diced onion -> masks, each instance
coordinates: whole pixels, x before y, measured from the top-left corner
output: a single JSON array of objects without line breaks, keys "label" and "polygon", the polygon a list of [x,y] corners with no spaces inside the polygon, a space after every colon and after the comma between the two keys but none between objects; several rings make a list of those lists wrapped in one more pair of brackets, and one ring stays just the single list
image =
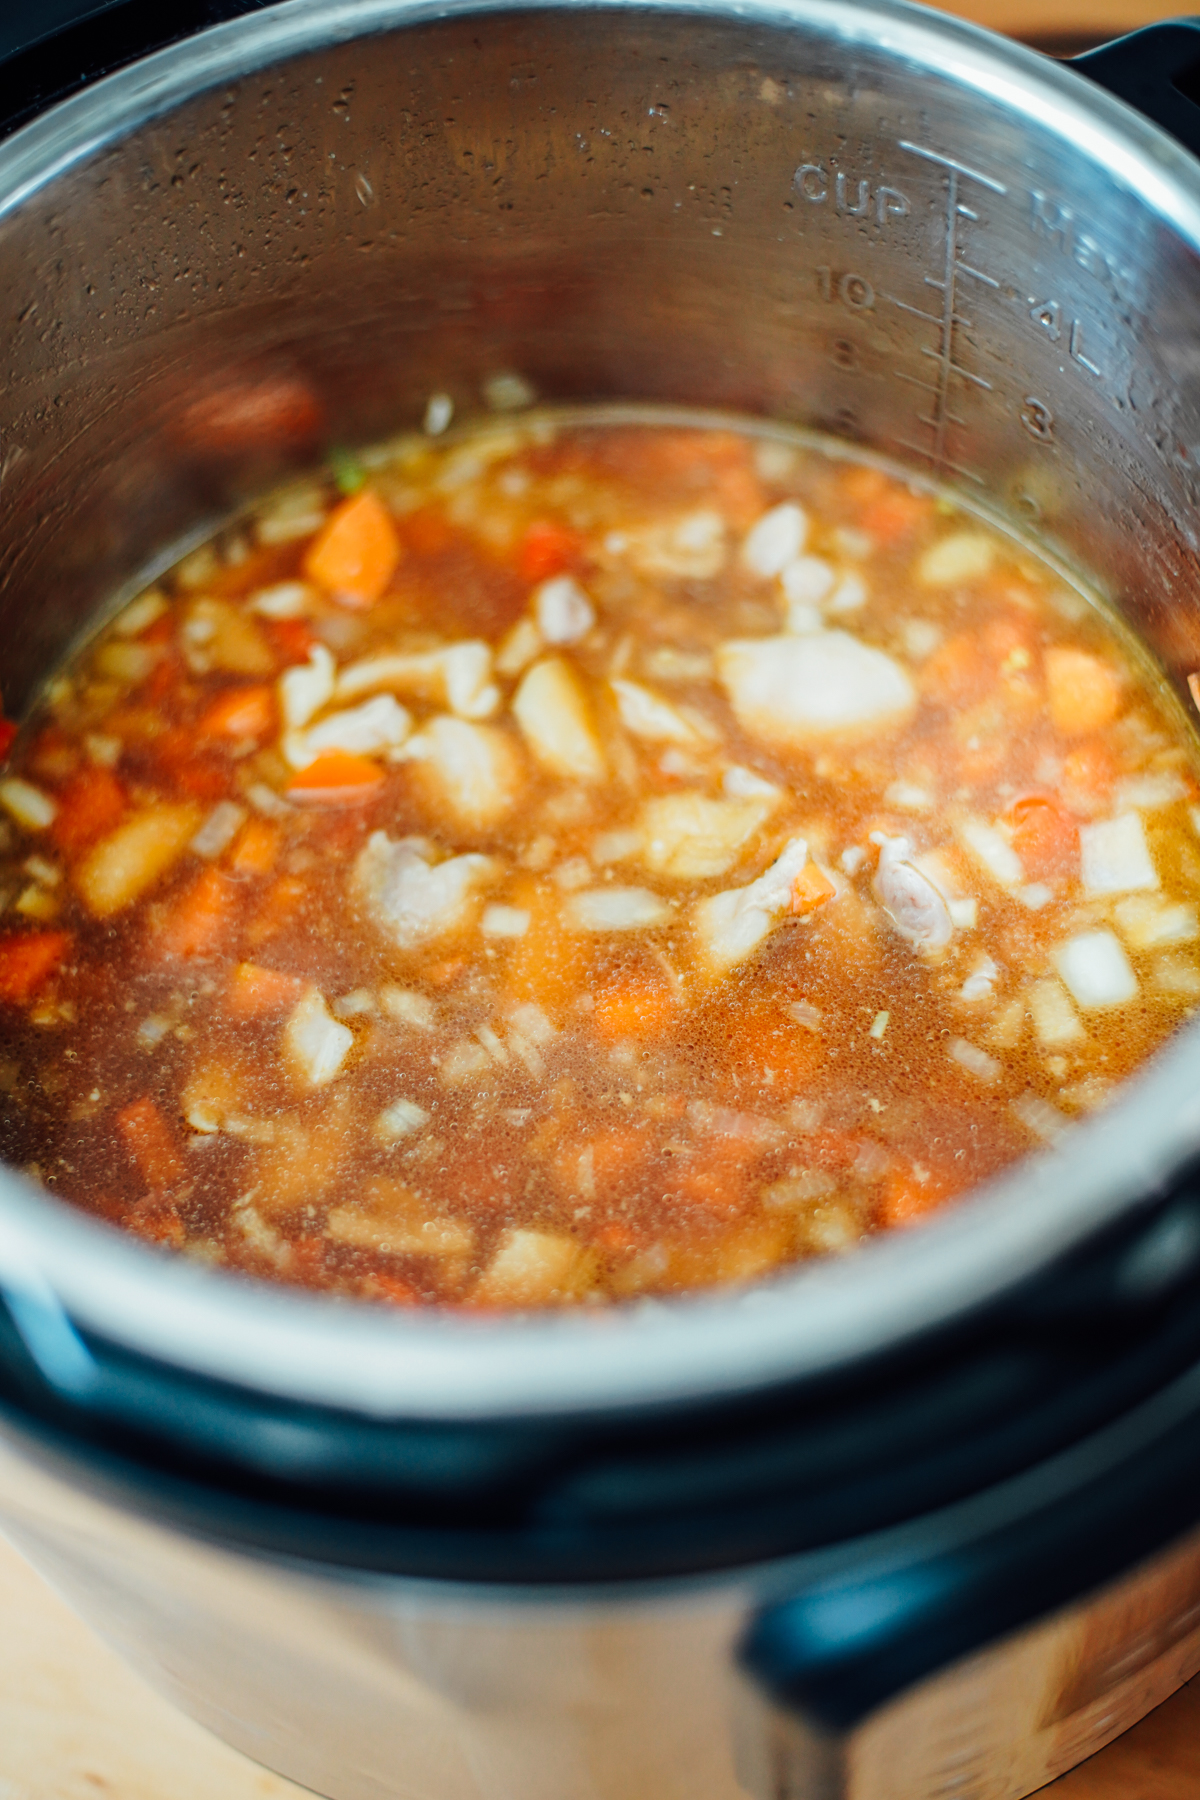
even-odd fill
[{"label": "diced onion", "polygon": [[567,918],[580,929],[595,932],[622,931],[650,928],[666,923],[673,915],[669,904],[649,890],[635,887],[603,887],[574,894],[565,904],[564,911]]},{"label": "diced onion", "polygon": [[1148,848],[1140,815],[1135,811],[1128,811],[1117,816],[1080,827],[1081,873],[1085,891],[1091,896],[1159,888],[1159,877]]},{"label": "diced onion", "polygon": [[1137,978],[1119,941],[1111,929],[1101,928],[1080,934],[1060,946],[1054,954],[1055,965],[1075,1000],[1083,1008],[1100,1008],[1124,1004],[1135,998],[1138,991]]}]

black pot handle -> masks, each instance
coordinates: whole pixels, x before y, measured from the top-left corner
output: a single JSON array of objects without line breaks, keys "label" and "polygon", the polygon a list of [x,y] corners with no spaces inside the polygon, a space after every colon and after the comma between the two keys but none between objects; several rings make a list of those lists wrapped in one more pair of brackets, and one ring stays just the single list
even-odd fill
[{"label": "black pot handle", "polygon": [[[1000,1643],[1115,1582],[1200,1521],[1200,1368],[1178,1380],[1158,1431],[1126,1422],[1134,1437],[1101,1474],[1076,1484],[1050,1474],[1055,1485],[1005,1517],[1008,1502],[999,1502],[993,1527],[945,1549],[881,1557],[766,1606],[752,1617],[737,1651],[744,1684],[738,1729],[740,1778],[755,1800],[844,1800],[851,1790],[854,1735],[860,1727],[907,1692],[925,1700],[918,1717],[928,1719],[932,1685],[980,1648]],[[932,1773],[921,1793],[943,1791]]]},{"label": "black pot handle", "polygon": [[1071,59],[1070,66],[1131,105],[1176,138],[1190,152],[1200,157],[1200,18],[1181,18],[1151,25]]}]

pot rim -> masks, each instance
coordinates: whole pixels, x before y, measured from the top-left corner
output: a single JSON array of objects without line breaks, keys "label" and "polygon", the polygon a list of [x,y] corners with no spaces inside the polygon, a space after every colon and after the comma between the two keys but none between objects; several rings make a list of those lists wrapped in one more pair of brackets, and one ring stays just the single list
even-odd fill
[{"label": "pot rim", "polygon": [[[918,1229],[874,1240],[850,1258],[808,1265],[748,1288],[548,1317],[406,1313],[283,1290],[157,1252],[0,1169],[0,1285],[34,1360],[52,1385],[79,1396],[90,1386],[90,1356],[71,1322],[137,1354],[279,1397],[379,1417],[470,1419],[593,1412],[720,1395],[817,1374],[882,1351],[986,1302],[1165,1189],[1181,1162],[1200,1145],[1200,1022],[1180,1030],[1103,1115],[1073,1127],[1061,1142]],[[865,44],[981,92],[1059,134],[1099,162],[1187,241],[1200,248],[1200,164],[1157,127],[1071,70],[984,30],[900,0],[729,0],[600,0],[594,13],[676,14],[778,30],[808,25],[847,47]],[[112,143],[211,88],[288,59],[381,32],[494,13],[580,10],[572,0],[284,0],[270,9],[209,30],[121,70],[55,107],[0,145],[0,219]]]}]

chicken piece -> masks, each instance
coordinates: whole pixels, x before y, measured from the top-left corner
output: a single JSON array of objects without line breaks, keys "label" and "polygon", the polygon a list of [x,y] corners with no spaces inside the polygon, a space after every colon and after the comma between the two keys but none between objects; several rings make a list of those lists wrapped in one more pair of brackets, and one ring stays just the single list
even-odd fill
[{"label": "chicken piece", "polygon": [[953,937],[953,924],[947,899],[930,878],[912,863],[910,842],[904,837],[890,838],[875,832],[872,839],[881,847],[872,890],[899,934],[918,949],[932,951],[943,949]]},{"label": "chicken piece", "polygon": [[602,781],[608,772],[604,752],[593,725],[585,695],[572,669],[561,658],[547,658],[535,664],[525,675],[513,700],[513,713],[534,757],[553,775],[590,783]]},{"label": "chicken piece", "polygon": [[720,512],[706,508],[701,508],[662,523],[644,526],[622,534],[625,555],[630,565],[639,572],[650,577],[708,580],[719,574],[726,561],[726,524]]},{"label": "chicken piece", "polygon": [[359,755],[376,755],[403,744],[411,729],[411,715],[389,694],[376,696],[358,706],[330,714],[306,730],[285,733],[282,743],[283,756],[292,768],[305,769],[327,751],[340,750]]},{"label": "chicken piece", "polygon": [[435,818],[448,812],[457,823],[468,830],[489,829],[509,813],[519,797],[524,778],[521,755],[510,737],[504,731],[443,714],[429,721],[404,749],[403,760],[411,763],[418,790]]},{"label": "chicken piece", "polygon": [[473,853],[435,862],[436,852],[428,840],[413,837],[394,841],[383,831],[374,831],[356,862],[354,884],[377,928],[401,951],[415,951],[472,925],[481,905],[481,891],[503,873],[496,859]]},{"label": "chicken piece", "polygon": [[621,722],[632,735],[649,741],[693,745],[701,744],[704,735],[696,724],[675,706],[639,683],[615,678],[610,684],[616,699]]},{"label": "chicken piece", "polygon": [[802,636],[789,635],[727,642],[717,651],[716,670],[743,729],[763,741],[786,748],[799,748],[828,739],[852,740],[876,735],[905,723],[915,709],[918,697],[909,676],[893,658],[841,631],[821,631]]},{"label": "chicken piece", "polygon": [[677,880],[707,879],[723,874],[733,867],[747,844],[753,839],[777,805],[779,796],[755,795],[742,798],[713,799],[691,792],[646,801],[639,816],[642,860],[655,874]]},{"label": "chicken piece", "polygon": [[429,652],[373,656],[345,666],[337,679],[336,696],[340,701],[384,688],[443,705],[459,716],[473,720],[489,718],[499,704],[499,691],[492,681],[492,650],[483,641],[469,640]]},{"label": "chicken piece", "polygon": [[783,918],[791,914],[793,885],[808,861],[808,845],[802,837],[790,840],[774,863],[755,881],[743,888],[724,891],[697,902],[691,913],[698,954],[712,974],[722,974],[747,959]]},{"label": "chicken piece", "polygon": [[292,1073],[304,1087],[313,1088],[324,1086],[337,1075],[353,1043],[353,1033],[331,1017],[323,995],[314,987],[309,989],[294,1009],[284,1029],[283,1042],[284,1055]]},{"label": "chicken piece", "polygon": [[571,575],[559,575],[541,583],[532,596],[533,608],[540,634],[546,644],[565,645],[576,642],[586,636],[595,623],[595,611],[587,595]]},{"label": "chicken piece", "polygon": [[330,652],[322,643],[312,646],[307,662],[288,669],[280,676],[278,687],[280,712],[286,729],[292,731],[303,727],[333,698],[336,666]]}]

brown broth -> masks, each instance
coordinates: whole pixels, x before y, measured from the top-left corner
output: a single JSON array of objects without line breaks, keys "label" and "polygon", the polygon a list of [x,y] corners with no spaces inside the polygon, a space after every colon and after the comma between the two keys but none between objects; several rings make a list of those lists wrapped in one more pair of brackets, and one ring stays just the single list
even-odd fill
[{"label": "brown broth", "polygon": [[[9,753],[0,877],[0,1153],[60,1194],[158,1244],[265,1278],[391,1303],[521,1307],[619,1299],[750,1279],[924,1218],[1105,1102],[1200,1000],[1196,753],[1182,714],[1114,625],[1044,564],[940,495],[876,468],[748,429],[543,420],[379,452],[349,499],[325,473],[239,522],[171,570],[67,664]],[[717,913],[782,860],[759,940],[735,957]],[[849,712],[815,727],[797,699],[811,663],[851,639],[849,675],[815,683]],[[797,678],[764,712],[756,685],[781,657]],[[433,871],[470,855],[457,896]]]}]

